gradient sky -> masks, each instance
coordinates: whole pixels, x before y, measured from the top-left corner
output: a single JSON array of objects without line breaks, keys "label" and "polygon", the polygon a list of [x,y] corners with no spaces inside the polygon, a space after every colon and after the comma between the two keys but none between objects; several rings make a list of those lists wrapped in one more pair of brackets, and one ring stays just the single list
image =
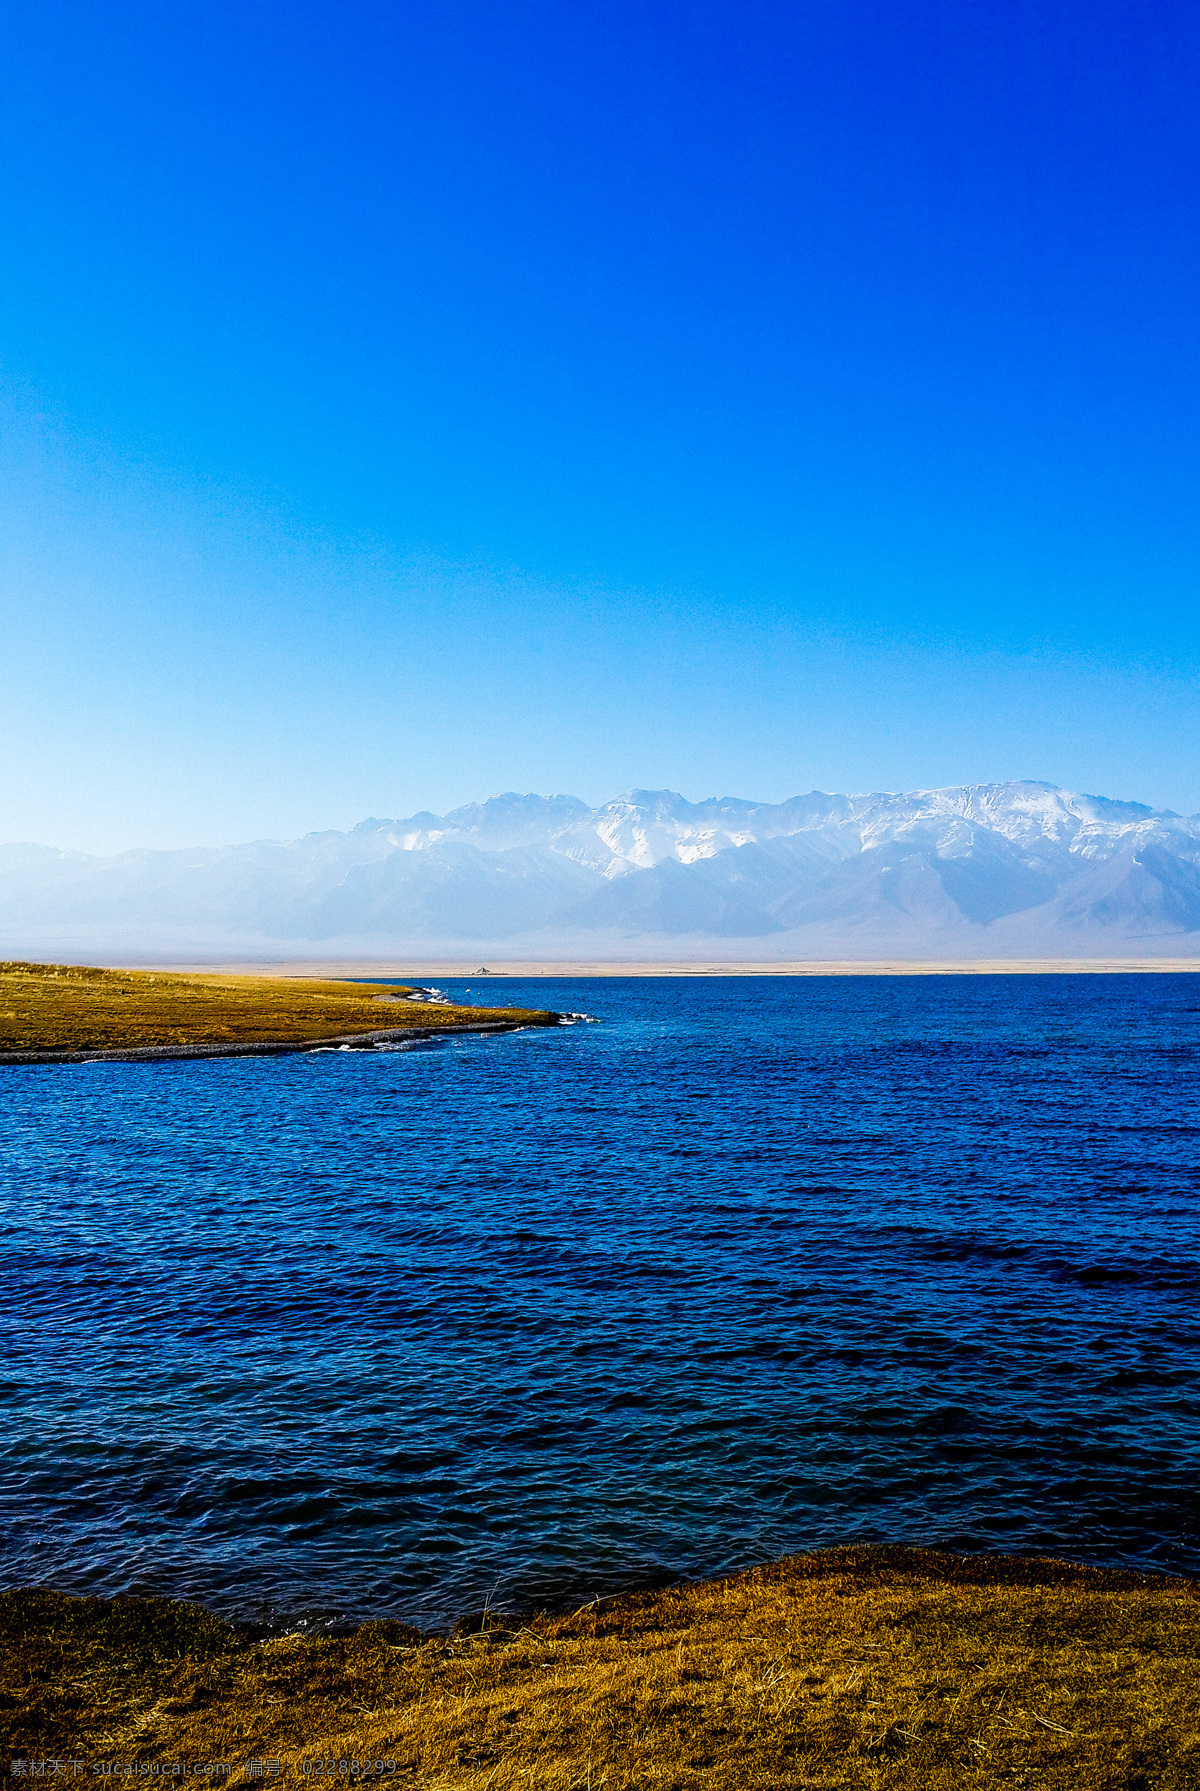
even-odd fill
[{"label": "gradient sky", "polygon": [[1199,809],[1200,13],[1181,4],[820,0],[819,4],[550,4],[58,3],[6,13],[0,309],[0,837],[95,849],[282,836],[517,790],[568,790],[595,802],[632,786],[777,799],[807,788],[905,788],[1026,776],[1194,812]]}]

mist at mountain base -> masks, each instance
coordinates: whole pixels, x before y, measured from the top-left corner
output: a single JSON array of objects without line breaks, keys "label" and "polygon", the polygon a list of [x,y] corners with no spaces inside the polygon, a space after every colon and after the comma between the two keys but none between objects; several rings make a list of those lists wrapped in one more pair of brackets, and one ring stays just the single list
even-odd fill
[{"label": "mist at mountain base", "polygon": [[1200,946],[1200,818],[1028,781],[896,794],[806,794],[775,805],[728,797],[693,803],[670,791],[634,791],[594,809],[572,796],[501,795],[440,815],[366,820],[348,832],[314,832],[295,840],[95,856],[31,844],[0,845],[0,955],[11,957],[117,953],[336,956],[488,950],[502,959],[566,954],[619,960],[716,956],[728,961],[1122,955],[1191,956]]}]

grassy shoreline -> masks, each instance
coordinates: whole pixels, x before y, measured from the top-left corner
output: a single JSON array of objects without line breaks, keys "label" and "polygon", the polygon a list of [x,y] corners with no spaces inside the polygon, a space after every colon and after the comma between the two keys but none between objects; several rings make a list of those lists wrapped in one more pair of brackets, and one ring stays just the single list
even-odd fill
[{"label": "grassy shoreline", "polygon": [[256,1641],[191,1605],[165,1600],[84,1599],[38,1590],[0,1595],[0,1731],[13,1759],[64,1761],[68,1776],[197,1776],[234,1784],[274,1778],[378,1777],[431,1791],[509,1791],[529,1786],[690,1791],[697,1787],[871,1787],[883,1791],[946,1791],[962,1786],[1080,1787],[1080,1791],[1193,1791],[1200,1782],[1200,1582],[1112,1572],[1044,1559],[877,1548],[822,1551],[713,1581],[602,1599],[566,1615],[476,1619],[451,1636],[426,1636],[397,1622],[369,1622],[348,1637],[291,1635]]},{"label": "grassy shoreline", "polygon": [[0,1063],[75,1061],[90,1055],[176,1056],[276,1052],[344,1042],[369,1043],[373,1038],[557,1023],[558,1015],[544,1010],[457,1006],[412,999],[407,988],[382,989],[333,980],[169,973],[10,962],[0,964]]}]

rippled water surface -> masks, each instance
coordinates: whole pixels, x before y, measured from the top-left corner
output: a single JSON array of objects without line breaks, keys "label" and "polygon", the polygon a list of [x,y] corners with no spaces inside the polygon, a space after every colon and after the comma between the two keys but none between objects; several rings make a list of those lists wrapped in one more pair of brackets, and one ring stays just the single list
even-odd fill
[{"label": "rippled water surface", "polygon": [[391,1613],[434,1624],[492,1602],[560,1601],[666,1575],[701,1575],[831,1541],[896,1539],[1200,1570],[1194,1487],[1200,1479],[1199,980],[1156,976],[506,981],[507,998],[595,1014],[601,1023],[368,1054],[0,1071],[3,1579],[101,1591],[169,1591],[245,1617]]}]

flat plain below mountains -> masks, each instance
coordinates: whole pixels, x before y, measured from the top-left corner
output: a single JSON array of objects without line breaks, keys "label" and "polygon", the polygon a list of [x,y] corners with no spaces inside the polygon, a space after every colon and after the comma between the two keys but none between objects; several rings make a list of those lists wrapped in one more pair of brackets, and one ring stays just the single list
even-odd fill
[{"label": "flat plain below mountains", "polygon": [[32,844],[0,846],[0,931],[13,955],[173,961],[222,958],[358,959],[375,956],[454,957],[469,949],[484,959],[668,960],[710,958],[726,961],[1194,957],[1200,954],[1200,818],[1028,781],[893,794],[837,795],[815,792],[772,805],[725,797],[693,803],[670,791],[636,791],[595,809],[570,796],[503,795],[438,816],[426,813],[276,842],[94,856]]}]

